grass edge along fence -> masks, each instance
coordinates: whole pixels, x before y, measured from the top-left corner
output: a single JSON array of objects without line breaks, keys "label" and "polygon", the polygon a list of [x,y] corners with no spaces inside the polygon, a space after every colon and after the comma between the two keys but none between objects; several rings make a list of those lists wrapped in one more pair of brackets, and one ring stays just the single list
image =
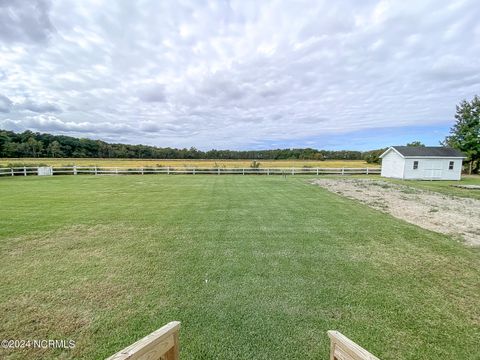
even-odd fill
[{"label": "grass edge along fence", "polygon": [[180,174],[185,174],[194,175],[199,174],[222,175],[322,175],[339,175],[380,174],[380,168],[311,168],[307,167],[299,168],[219,168],[183,167],[143,167],[139,168],[117,167],[78,166],[60,167],[50,167],[22,167],[0,168],[0,176],[18,176],[41,175],[124,175],[134,174],[136,175],[159,174],[173,175]]}]

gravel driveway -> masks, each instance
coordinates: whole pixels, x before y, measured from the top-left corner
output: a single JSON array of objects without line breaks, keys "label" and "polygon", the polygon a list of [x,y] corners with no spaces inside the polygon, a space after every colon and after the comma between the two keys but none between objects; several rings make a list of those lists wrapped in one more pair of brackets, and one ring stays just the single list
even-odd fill
[{"label": "gravel driveway", "polygon": [[401,185],[379,180],[361,179],[325,179],[312,180],[312,183],[323,187],[330,191],[359,201],[369,206],[426,229],[464,239],[467,244],[474,246],[480,246],[480,200],[456,197],[418,189],[405,185]]}]

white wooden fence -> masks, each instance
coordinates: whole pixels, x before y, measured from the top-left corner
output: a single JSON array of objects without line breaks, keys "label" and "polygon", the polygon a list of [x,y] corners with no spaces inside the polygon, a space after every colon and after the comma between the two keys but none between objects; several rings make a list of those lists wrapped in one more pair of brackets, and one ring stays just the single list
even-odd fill
[{"label": "white wooden fence", "polygon": [[[342,175],[371,174],[380,174],[380,168],[312,168],[308,167],[298,168],[224,168],[220,167],[216,168],[186,167],[143,167],[139,168],[119,167],[76,166],[70,166],[66,167],[51,167],[51,175],[80,175],[84,174],[97,175],[116,175],[139,174],[143,175],[150,174],[164,174],[168,175],[183,174],[187,174],[194,175],[198,174],[229,175],[325,175],[329,174]],[[0,176],[19,176],[40,175],[45,173],[41,167],[14,167],[12,168],[0,168]]]}]

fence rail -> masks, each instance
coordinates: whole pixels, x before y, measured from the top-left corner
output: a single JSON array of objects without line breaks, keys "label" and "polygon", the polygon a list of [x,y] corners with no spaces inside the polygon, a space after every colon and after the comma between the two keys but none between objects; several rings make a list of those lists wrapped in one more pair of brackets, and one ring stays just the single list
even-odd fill
[{"label": "fence rail", "polygon": [[351,340],[339,332],[330,330],[327,333],[330,339],[331,344],[330,349],[330,360],[380,360],[378,358]]},{"label": "fence rail", "polygon": [[179,360],[179,338],[180,322],[176,321],[173,321],[143,338],[135,343],[127,347],[105,360],[175,360]]},{"label": "fence rail", "polygon": [[82,175],[86,174],[95,175],[116,175],[139,174],[143,175],[150,174],[165,174],[169,175],[182,174],[194,175],[199,174],[224,175],[230,175],[234,174],[239,175],[326,175],[330,174],[339,175],[374,174],[380,174],[380,168],[311,168],[307,167],[301,168],[212,168],[190,167],[143,167],[139,168],[117,167],[76,166],[69,166],[67,167],[24,167],[0,168],[0,176],[24,176],[45,174],[45,170],[51,170],[46,172],[48,175]]}]

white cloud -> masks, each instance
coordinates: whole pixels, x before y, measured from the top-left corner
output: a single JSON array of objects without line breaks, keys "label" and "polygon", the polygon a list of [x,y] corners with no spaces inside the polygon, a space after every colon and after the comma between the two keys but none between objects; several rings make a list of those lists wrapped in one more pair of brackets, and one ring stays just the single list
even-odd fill
[{"label": "white cloud", "polygon": [[163,146],[182,146],[241,148],[272,142],[286,144],[317,136],[367,129],[432,124],[451,121],[456,102],[473,95],[480,85],[480,33],[478,25],[480,9],[474,0],[455,1],[443,6],[434,0],[414,1],[304,1],[240,1],[199,3],[193,0],[180,3],[172,1],[145,1],[140,4],[111,1],[75,1],[32,2],[28,6],[20,2],[2,2],[9,9],[0,28],[0,125],[15,130],[28,129],[93,136],[115,141],[146,142]]},{"label": "white cloud", "polygon": [[162,84],[152,84],[145,87],[139,91],[139,98],[144,101],[146,102],[157,103],[162,103],[166,101],[165,86]]},{"label": "white cloud", "polygon": [[4,0],[0,2],[0,40],[8,43],[29,42],[43,42],[47,40],[50,34],[54,29],[51,23],[48,15],[49,9],[49,2],[42,0],[21,1],[9,0]]},{"label": "white cloud", "polygon": [[57,106],[53,104],[47,102],[45,103],[37,103],[29,99],[27,99],[27,100],[21,103],[15,105],[15,108],[19,110],[25,110],[37,113],[56,113],[61,112],[61,109]]},{"label": "white cloud", "polygon": [[7,97],[3,95],[0,94],[0,113],[9,113],[11,110],[13,102]]}]

